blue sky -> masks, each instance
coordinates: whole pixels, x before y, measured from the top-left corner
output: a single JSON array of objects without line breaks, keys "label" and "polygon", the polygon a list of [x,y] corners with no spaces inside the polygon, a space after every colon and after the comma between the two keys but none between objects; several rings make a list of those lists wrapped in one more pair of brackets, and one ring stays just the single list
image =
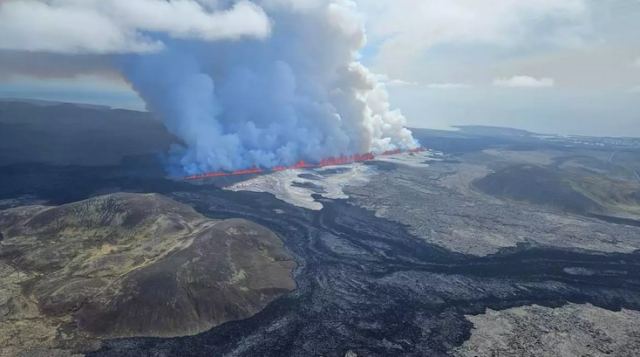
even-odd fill
[{"label": "blue sky", "polygon": [[[640,136],[640,0],[486,0],[357,0],[366,28],[368,44],[361,52],[361,60],[387,82],[392,104],[402,110],[411,126],[441,128],[462,124],[478,124],[508,126],[550,133],[623,136]],[[47,68],[32,55],[0,50],[0,97],[20,97],[103,104],[134,109],[144,109],[144,103],[117,74],[84,64],[81,71],[74,71],[80,62],[54,56],[48,61],[53,65]]]}]

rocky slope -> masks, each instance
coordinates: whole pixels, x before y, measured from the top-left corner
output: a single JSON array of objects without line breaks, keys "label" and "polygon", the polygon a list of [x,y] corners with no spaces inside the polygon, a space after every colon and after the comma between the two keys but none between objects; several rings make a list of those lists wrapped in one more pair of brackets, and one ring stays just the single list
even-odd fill
[{"label": "rocky slope", "polygon": [[56,207],[32,206],[0,211],[0,354],[51,354],[57,351],[67,353],[92,350],[98,347],[102,338],[145,336],[169,337],[196,334],[228,321],[246,318],[253,315],[279,296],[296,288],[291,274],[295,264],[276,235],[262,226],[241,219],[217,220],[206,219],[189,207],[159,195],[114,194]]}]

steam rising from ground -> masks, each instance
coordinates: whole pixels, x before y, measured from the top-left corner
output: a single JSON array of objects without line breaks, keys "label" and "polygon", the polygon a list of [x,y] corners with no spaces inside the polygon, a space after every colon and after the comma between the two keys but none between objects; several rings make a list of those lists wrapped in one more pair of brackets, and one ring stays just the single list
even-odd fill
[{"label": "steam rising from ground", "polygon": [[[286,170],[252,177],[228,186],[223,189],[234,191],[267,192],[272,194],[277,198],[290,204],[312,210],[320,210],[324,207],[322,203],[323,199],[350,199],[345,191],[346,187],[357,187],[367,185],[372,177],[380,172],[375,165],[360,163],[326,167],[316,169],[306,169]],[[431,162],[440,160],[441,153],[428,151],[413,153],[403,153],[390,156],[380,156],[375,159],[376,162],[390,163],[396,166],[405,166],[423,168],[429,167]]]},{"label": "steam rising from ground", "polygon": [[406,128],[402,113],[390,109],[385,88],[358,60],[358,52],[365,42],[365,34],[354,1],[344,0],[0,0],[0,33],[0,50],[46,52],[66,56],[89,55],[99,59],[108,56],[115,59],[116,67],[145,101],[149,109],[162,119],[170,131],[182,140],[183,146],[173,149],[171,162],[178,172],[191,174],[206,171],[229,170],[259,166],[291,165],[299,160],[316,161],[327,157],[418,146]]},{"label": "steam rising from ground", "polygon": [[300,170],[287,170],[269,174],[257,176],[224,188],[227,190],[234,191],[267,192],[272,194],[278,199],[293,205],[311,210],[321,210],[323,206],[321,200],[317,200],[314,195],[327,199],[346,199],[350,197],[344,193],[344,188],[348,186],[358,186],[367,184],[371,175],[376,173],[375,167],[359,163],[336,167],[327,167],[315,170],[304,169]]},{"label": "steam rising from ground", "polygon": [[215,42],[164,40],[166,48],[158,53],[129,55],[122,63],[123,72],[151,109],[163,119],[170,131],[182,139],[186,147],[174,151],[174,158],[185,173],[245,168],[254,166],[269,167],[292,164],[301,159],[315,161],[331,156],[412,147],[418,145],[405,127],[405,120],[399,111],[390,111],[386,90],[366,68],[357,62],[357,53],[366,39],[354,5],[347,1],[290,1],[263,0],[256,2],[265,12],[271,21],[271,32],[269,37]]}]

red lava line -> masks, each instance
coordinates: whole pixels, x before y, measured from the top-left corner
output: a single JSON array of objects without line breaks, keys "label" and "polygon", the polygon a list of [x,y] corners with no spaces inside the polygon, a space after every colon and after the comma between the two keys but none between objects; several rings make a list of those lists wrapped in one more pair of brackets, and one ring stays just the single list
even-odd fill
[{"label": "red lava line", "polygon": [[[375,160],[376,156],[372,153],[368,153],[364,154],[357,154],[349,156],[332,157],[324,159],[316,164],[308,163],[302,160],[295,164],[290,166],[277,166],[270,169],[262,169],[257,167],[227,172],[209,172],[185,177],[184,180],[199,180],[211,178],[225,177],[247,175],[255,175],[263,173],[276,172],[290,170],[309,168],[319,168],[329,166],[334,166],[345,165],[358,162],[363,162]],[[404,151],[399,149],[395,150],[385,151],[377,156],[386,156],[397,155],[405,152],[410,153],[416,153],[425,151],[427,150],[421,147]]]}]

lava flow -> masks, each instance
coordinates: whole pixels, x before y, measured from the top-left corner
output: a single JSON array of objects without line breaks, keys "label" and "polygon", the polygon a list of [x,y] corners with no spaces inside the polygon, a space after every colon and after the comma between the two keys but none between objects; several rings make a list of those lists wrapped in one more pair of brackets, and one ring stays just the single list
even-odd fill
[{"label": "lava flow", "polygon": [[[262,169],[257,167],[227,172],[226,171],[216,172],[211,172],[195,175],[185,177],[186,180],[199,180],[211,178],[225,177],[247,175],[252,175],[289,170],[313,168],[319,168],[323,167],[345,165],[353,163],[363,162],[375,160],[376,155],[372,153],[368,153],[364,154],[357,154],[348,156],[332,157],[324,159],[317,163],[308,163],[302,160],[295,164],[290,166],[277,166],[270,169]],[[399,149],[395,150],[385,151],[377,156],[387,156],[396,155],[407,152],[408,153],[416,153],[425,151],[427,150],[421,147],[404,151]]]}]

